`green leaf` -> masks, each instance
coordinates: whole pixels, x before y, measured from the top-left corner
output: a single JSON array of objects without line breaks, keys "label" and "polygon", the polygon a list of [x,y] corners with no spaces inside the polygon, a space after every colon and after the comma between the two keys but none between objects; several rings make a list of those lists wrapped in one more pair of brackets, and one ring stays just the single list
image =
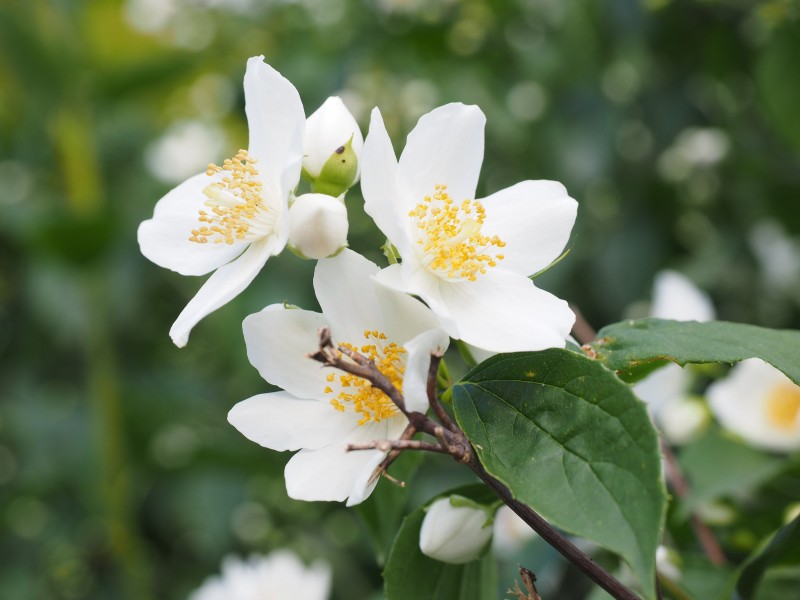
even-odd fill
[{"label": "green leaf", "polygon": [[630,564],[643,587],[646,599],[655,598],[655,554],[664,520],[666,500],[657,436],[643,403],[634,396],[629,387],[599,363],[569,350],[554,349],[541,352],[498,355],[484,362],[452,388],[456,419],[476,448],[480,460],[488,472],[508,486],[516,498],[525,503],[561,529],[587,538],[621,555]]},{"label": "green leaf", "polygon": [[684,514],[700,503],[725,496],[745,493],[778,474],[788,466],[786,460],[749,447],[717,431],[712,431],[685,447],[679,456],[679,463],[690,484],[691,491],[683,506]]},{"label": "green leaf", "polygon": [[[496,564],[490,552],[481,559],[460,565],[444,563],[428,557],[421,552],[419,546],[420,529],[425,515],[425,507],[421,507],[405,518],[392,548],[384,573],[386,600],[440,600],[444,598],[458,600],[497,600]],[[450,491],[438,497],[455,494],[487,505],[497,500],[485,485],[463,487]]]},{"label": "green leaf", "polygon": [[[736,592],[742,600],[765,597],[761,592],[760,588],[762,580],[766,580],[770,572],[780,575],[787,575],[776,579],[784,579],[797,583],[797,571],[800,566],[800,515],[787,525],[780,529],[748,559],[742,568],[736,587]],[[795,593],[798,588],[794,587]],[[789,596],[779,596],[788,598]]]},{"label": "green leaf", "polygon": [[769,329],[750,325],[724,322],[680,322],[648,318],[617,323],[603,328],[598,334],[597,340],[590,345],[599,360],[609,368],[618,371],[622,377],[644,364],[656,361],[669,360],[678,364],[719,362],[734,363],[749,358],[759,358],[775,366],[796,383],[800,385],[800,361],[796,350],[800,345],[800,331]]}]

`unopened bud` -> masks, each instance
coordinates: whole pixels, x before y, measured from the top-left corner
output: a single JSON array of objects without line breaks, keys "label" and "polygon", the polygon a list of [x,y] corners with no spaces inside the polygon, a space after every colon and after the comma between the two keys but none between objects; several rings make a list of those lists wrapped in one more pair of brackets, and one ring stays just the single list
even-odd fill
[{"label": "unopened bud", "polygon": [[291,250],[304,258],[319,259],[329,257],[345,247],[347,243],[348,225],[347,212],[343,201],[339,198],[317,193],[309,193],[297,197],[289,208],[290,231],[288,244]]},{"label": "unopened bud", "polygon": [[429,506],[420,530],[420,548],[423,554],[440,561],[453,564],[462,564],[479,558],[492,536],[492,518],[490,509],[458,496],[451,496],[438,499]]},{"label": "unopened bud", "polygon": [[314,192],[338,196],[344,193],[358,181],[360,172],[359,159],[363,144],[363,138],[357,123],[340,98],[330,96],[324,104],[307,119],[304,146],[303,174],[310,182]]}]

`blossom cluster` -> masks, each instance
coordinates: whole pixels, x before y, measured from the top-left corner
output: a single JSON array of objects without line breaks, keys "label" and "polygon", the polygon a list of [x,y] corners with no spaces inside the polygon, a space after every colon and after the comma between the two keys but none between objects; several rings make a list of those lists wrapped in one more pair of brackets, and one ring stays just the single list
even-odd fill
[{"label": "blossom cluster", "polygon": [[[285,467],[287,493],[295,499],[347,501],[349,506],[363,501],[375,487],[374,471],[387,454],[381,450],[346,453],[347,444],[398,439],[409,424],[406,415],[383,393],[363,379],[319,365],[306,357],[319,346],[318,329],[327,327],[336,346],[349,348],[369,358],[404,396],[406,411],[427,411],[426,383],[432,352],[444,352],[451,338],[463,341],[479,354],[563,347],[576,317],[565,301],[537,287],[531,278],[557,260],[568,242],[578,207],[561,184],[551,181],[525,181],[482,198],[475,197],[484,150],[485,117],[478,107],[452,102],[421,117],[398,160],[378,108],[373,110],[366,140],[341,99],[332,96],[307,119],[300,97],[293,85],[260,57],[249,58],[244,79],[245,110],[249,127],[249,146],[179,185],[158,202],[152,218],[142,223],[137,236],[143,254],[157,264],[185,275],[211,274],[171,327],[173,343],[184,347],[195,324],[247,288],[269,258],[288,248],[303,258],[318,260],[312,281],[322,314],[275,304],[243,320],[248,358],[266,380],[284,391],[257,395],[235,405],[228,420],[248,438],[270,449],[298,451]],[[348,222],[345,195],[359,180],[365,210],[386,237],[391,264],[381,268],[347,247]]]}]

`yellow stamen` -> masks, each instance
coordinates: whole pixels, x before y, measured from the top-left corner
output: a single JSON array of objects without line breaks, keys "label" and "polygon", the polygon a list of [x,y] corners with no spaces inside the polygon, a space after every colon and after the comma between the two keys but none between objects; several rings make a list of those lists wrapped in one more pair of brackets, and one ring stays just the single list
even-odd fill
[{"label": "yellow stamen", "polygon": [[[379,422],[397,414],[398,410],[392,401],[381,391],[370,384],[367,380],[348,373],[331,374],[326,376],[327,381],[334,381],[337,374],[341,388],[355,388],[351,391],[342,391],[329,402],[337,411],[344,412],[347,405],[351,406],[354,411],[361,416],[358,425],[362,425],[371,421]],[[363,334],[368,343],[358,347],[353,344],[343,342],[338,345],[355,351],[359,350],[367,358],[374,361],[379,370],[389,379],[396,388],[402,392],[403,377],[405,370],[403,357],[406,352],[404,348],[394,343],[383,344],[386,335],[376,330],[365,330]],[[327,394],[333,394],[334,390],[327,385],[323,391]]]},{"label": "yellow stamen", "polygon": [[222,167],[210,164],[206,172],[208,176],[224,174],[221,180],[206,187],[203,191],[207,198],[205,203],[211,211],[200,210],[198,218],[201,225],[191,231],[190,241],[203,244],[210,242],[232,244],[236,241],[244,239],[252,225],[252,221],[263,208],[261,200],[262,196],[262,184],[258,178],[258,172],[255,165],[257,161],[249,156],[247,150],[240,150],[235,156],[224,161]]},{"label": "yellow stamen", "polygon": [[479,274],[486,274],[486,269],[497,265],[497,261],[504,259],[504,255],[495,253],[491,248],[503,248],[507,244],[495,235],[490,237],[481,234],[481,228],[485,220],[485,209],[480,202],[467,199],[458,204],[448,194],[446,185],[436,184],[433,196],[427,196],[407,214],[416,221],[416,228],[421,231],[417,241],[418,249],[425,259],[427,266],[433,270],[444,274],[449,278],[461,278],[475,281]]},{"label": "yellow stamen", "polygon": [[767,399],[766,406],[767,420],[774,426],[779,429],[786,430],[792,430],[798,428],[798,415],[800,412],[800,387],[790,383],[780,383],[772,389]]}]

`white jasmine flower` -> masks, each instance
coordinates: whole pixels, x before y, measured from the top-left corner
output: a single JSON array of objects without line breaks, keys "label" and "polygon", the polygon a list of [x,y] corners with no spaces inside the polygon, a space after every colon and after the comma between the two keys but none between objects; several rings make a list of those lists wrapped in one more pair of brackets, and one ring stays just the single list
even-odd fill
[{"label": "white jasmine flower", "polygon": [[[708,414],[698,402],[689,397],[692,380],[691,373],[675,363],[668,363],[643,379],[633,386],[634,393],[648,404],[648,409],[668,440],[674,444],[682,444],[692,440],[708,424]],[[685,276],[675,271],[663,270],[656,275],[650,313],[651,317],[681,321],[708,321],[715,319],[715,311],[710,298]]]},{"label": "white jasmine flower", "polygon": [[227,557],[223,562],[221,575],[210,578],[190,596],[189,600],[284,600],[290,598],[297,600],[325,600],[329,597],[331,581],[331,569],[324,561],[317,561],[308,568],[292,551],[280,550],[265,556],[254,556],[245,561],[234,557]]},{"label": "white jasmine flower", "polygon": [[323,314],[274,305],[246,318],[243,326],[249,359],[265,379],[286,391],[257,395],[235,405],[228,415],[229,422],[250,440],[275,450],[301,450],[286,464],[285,475],[288,494],[294,499],[344,501],[349,505],[359,504],[370,494],[376,483],[369,478],[386,453],[375,450],[345,452],[346,444],[397,439],[409,422],[388,397],[361,378],[330,367],[322,367],[307,356],[319,347],[318,330],[324,326],[329,326],[334,344],[347,345],[374,360],[379,369],[404,393],[407,410],[424,412],[427,408],[426,380],[432,351],[446,349],[448,338],[429,309],[411,297],[386,289],[374,281],[378,267],[354,252],[346,250],[337,256],[319,261],[314,276],[314,288]]},{"label": "white jasmine flower", "polygon": [[303,167],[312,178],[319,177],[325,165],[333,155],[340,154],[339,150],[350,142],[356,160],[356,167],[354,179],[350,183],[349,187],[357,182],[360,171],[358,160],[363,149],[363,137],[356,121],[341,99],[337,95],[329,98],[307,119],[304,141],[304,152]]},{"label": "white jasmine flower", "polygon": [[150,261],[185,275],[201,275],[215,271],[179,316],[169,333],[178,347],[186,345],[191,328],[204,317],[237,296],[253,279],[270,256],[278,254],[285,247],[289,233],[287,214],[289,197],[299,181],[302,159],[302,147],[305,118],[299,95],[293,85],[259,57],[248,59],[244,83],[247,116],[250,134],[249,149],[240,151],[220,167],[211,165],[206,172],[192,177],[168,193],[156,205],[153,218],[140,224],[138,235],[141,251]]},{"label": "white jasmine flower", "polygon": [[578,206],[560,183],[549,181],[525,181],[480,200],[474,199],[483,154],[485,117],[478,107],[450,103],[423,116],[410,134],[398,164],[379,110],[374,108],[362,159],[362,187],[366,210],[399,252],[403,263],[382,270],[378,280],[389,287],[421,297],[437,315],[450,336],[484,349],[497,352],[563,347],[575,318],[567,303],[536,287],[528,277],[548,267],[560,254],[568,240]]},{"label": "white jasmine flower", "polygon": [[500,557],[510,557],[518,552],[538,534],[512,510],[506,505],[499,507],[494,517],[493,532],[493,548]]},{"label": "white jasmine flower", "polygon": [[336,198],[324,194],[311,193],[302,195],[295,199],[289,209],[290,228],[289,241],[290,248],[304,257],[315,259],[322,259],[332,255],[347,245],[348,223],[347,211],[342,198]]},{"label": "white jasmine flower", "polygon": [[479,558],[492,536],[492,518],[486,509],[457,496],[439,498],[427,508],[420,531],[420,549],[423,554],[440,561],[453,564],[462,564]]},{"label": "white jasmine flower", "polygon": [[753,358],[745,360],[734,366],[726,378],[714,382],[707,390],[707,397],[711,410],[723,426],[739,435],[752,445],[771,450],[788,452],[800,449],[800,388],[780,371],[762,360]]}]

